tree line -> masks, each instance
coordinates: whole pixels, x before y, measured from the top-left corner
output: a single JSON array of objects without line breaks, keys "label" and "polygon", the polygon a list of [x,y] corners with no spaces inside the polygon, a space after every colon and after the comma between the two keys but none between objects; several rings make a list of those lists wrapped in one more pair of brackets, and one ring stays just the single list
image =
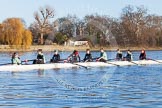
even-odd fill
[{"label": "tree line", "polygon": [[34,14],[35,21],[26,29],[22,20],[18,18],[10,18],[6,20],[0,24],[0,44],[7,44],[12,45],[16,44],[29,46],[32,44],[51,44],[55,43],[60,45],[64,44],[64,42],[70,40],[68,39],[75,40],[85,40],[89,42],[91,46],[114,46],[131,47],[138,46],[149,47],[153,47],[162,46],[162,17],[154,14],[149,14],[147,9],[143,6],[138,6],[136,7],[129,5],[122,9],[121,13],[120,18],[114,18],[107,15],[100,15],[96,14],[90,15],[86,15],[83,19],[79,19],[76,15],[67,15],[66,17],[62,17],[54,20],[55,14],[55,10],[48,6],[42,7],[37,11]]}]

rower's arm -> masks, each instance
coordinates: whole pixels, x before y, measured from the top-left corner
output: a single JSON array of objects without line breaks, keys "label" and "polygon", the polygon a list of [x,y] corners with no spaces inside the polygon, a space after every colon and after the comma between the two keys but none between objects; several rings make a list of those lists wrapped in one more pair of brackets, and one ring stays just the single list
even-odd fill
[{"label": "rower's arm", "polygon": [[72,56],[72,54],[70,54],[67,59],[69,61]]},{"label": "rower's arm", "polygon": [[46,63],[45,56],[43,56],[44,63]]},{"label": "rower's arm", "polygon": [[53,54],[52,60],[54,60],[54,56]]},{"label": "rower's arm", "polygon": [[90,54],[90,58],[92,61],[92,54]]},{"label": "rower's arm", "polygon": [[142,54],[140,54],[139,58],[141,61],[142,55]]},{"label": "rower's arm", "polygon": [[83,60],[86,61],[86,53],[85,56]]},{"label": "rower's arm", "polygon": [[79,61],[80,63],[80,56],[78,54]]},{"label": "rower's arm", "polygon": [[133,62],[133,56],[131,52],[131,59]]},{"label": "rower's arm", "polygon": [[60,60],[60,55],[58,53],[58,60]]},{"label": "rower's arm", "polygon": [[67,57],[69,58],[72,57],[73,54],[71,54]]}]

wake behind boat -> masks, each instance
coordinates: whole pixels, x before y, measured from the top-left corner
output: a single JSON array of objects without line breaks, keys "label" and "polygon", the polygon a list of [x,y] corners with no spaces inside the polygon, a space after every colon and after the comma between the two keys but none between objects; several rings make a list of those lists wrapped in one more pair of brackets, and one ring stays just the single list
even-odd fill
[{"label": "wake behind boat", "polygon": [[158,64],[162,64],[162,60],[140,60],[138,61],[110,61],[112,62],[108,61],[107,63],[101,62],[87,62],[71,63],[58,63],[42,64],[38,64],[22,65],[6,65],[0,66],[0,71],[26,71],[40,69],[57,69],[66,68],[70,68],[77,67],[75,68],[82,67],[104,67],[119,66],[124,66],[139,65],[139,66],[142,65],[149,65]]}]

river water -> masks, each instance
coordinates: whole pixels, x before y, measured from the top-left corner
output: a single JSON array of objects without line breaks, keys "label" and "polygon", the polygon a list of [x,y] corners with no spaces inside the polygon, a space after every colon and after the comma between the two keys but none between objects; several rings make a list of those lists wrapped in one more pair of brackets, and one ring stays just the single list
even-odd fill
[{"label": "river water", "polygon": [[[88,69],[82,68],[84,67],[69,69],[59,69],[43,70],[39,70],[12,72],[0,72],[0,108],[63,108],[88,108],[86,107],[93,108],[162,108],[162,75],[161,71],[162,69],[162,65],[152,65],[140,66],[134,65],[136,66],[110,67],[95,67]],[[147,57],[157,59],[162,59],[162,51],[147,51]],[[10,62],[11,53],[0,53],[0,59],[1,63],[6,63]],[[28,59],[32,59],[36,57],[36,52],[28,52],[26,53],[20,53],[22,60]],[[109,58],[114,58],[116,53],[112,51],[107,52]],[[51,58],[53,52],[45,52],[46,57],[47,61]],[[69,52],[60,52],[62,58],[64,58],[71,53]],[[139,52],[133,52],[134,60],[138,60]],[[100,54],[97,52],[92,52],[95,58]],[[85,52],[80,52],[82,59]]]}]

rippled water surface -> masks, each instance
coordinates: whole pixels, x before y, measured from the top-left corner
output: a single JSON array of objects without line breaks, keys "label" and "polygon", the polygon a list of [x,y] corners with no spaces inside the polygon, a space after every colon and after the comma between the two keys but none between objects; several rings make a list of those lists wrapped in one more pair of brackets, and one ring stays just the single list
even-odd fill
[{"label": "rippled water surface", "polygon": [[[82,67],[79,68],[43,70],[38,70],[18,72],[0,72],[0,108],[54,108],[63,107],[61,108],[69,107],[76,108],[82,107],[82,108],[86,107],[111,108],[158,108],[162,108],[162,65],[152,65],[140,66],[134,65],[136,66],[112,67],[93,67],[89,69],[86,69]],[[150,58],[158,59],[162,59],[162,51],[148,51],[146,55]],[[10,62],[10,53],[0,53],[0,59],[1,63],[6,63]],[[28,59],[32,59],[36,57],[36,53],[26,52],[28,53],[20,53],[22,60]],[[47,61],[49,60],[52,55],[52,52],[45,52]],[[61,57],[64,58],[71,53],[69,52],[61,52]],[[115,53],[113,52],[107,52],[110,58],[115,58]],[[138,58],[139,52],[133,52],[134,58],[136,61]],[[94,57],[96,57],[100,54],[97,52],[93,52]],[[82,59],[84,52],[81,52]]]}]

